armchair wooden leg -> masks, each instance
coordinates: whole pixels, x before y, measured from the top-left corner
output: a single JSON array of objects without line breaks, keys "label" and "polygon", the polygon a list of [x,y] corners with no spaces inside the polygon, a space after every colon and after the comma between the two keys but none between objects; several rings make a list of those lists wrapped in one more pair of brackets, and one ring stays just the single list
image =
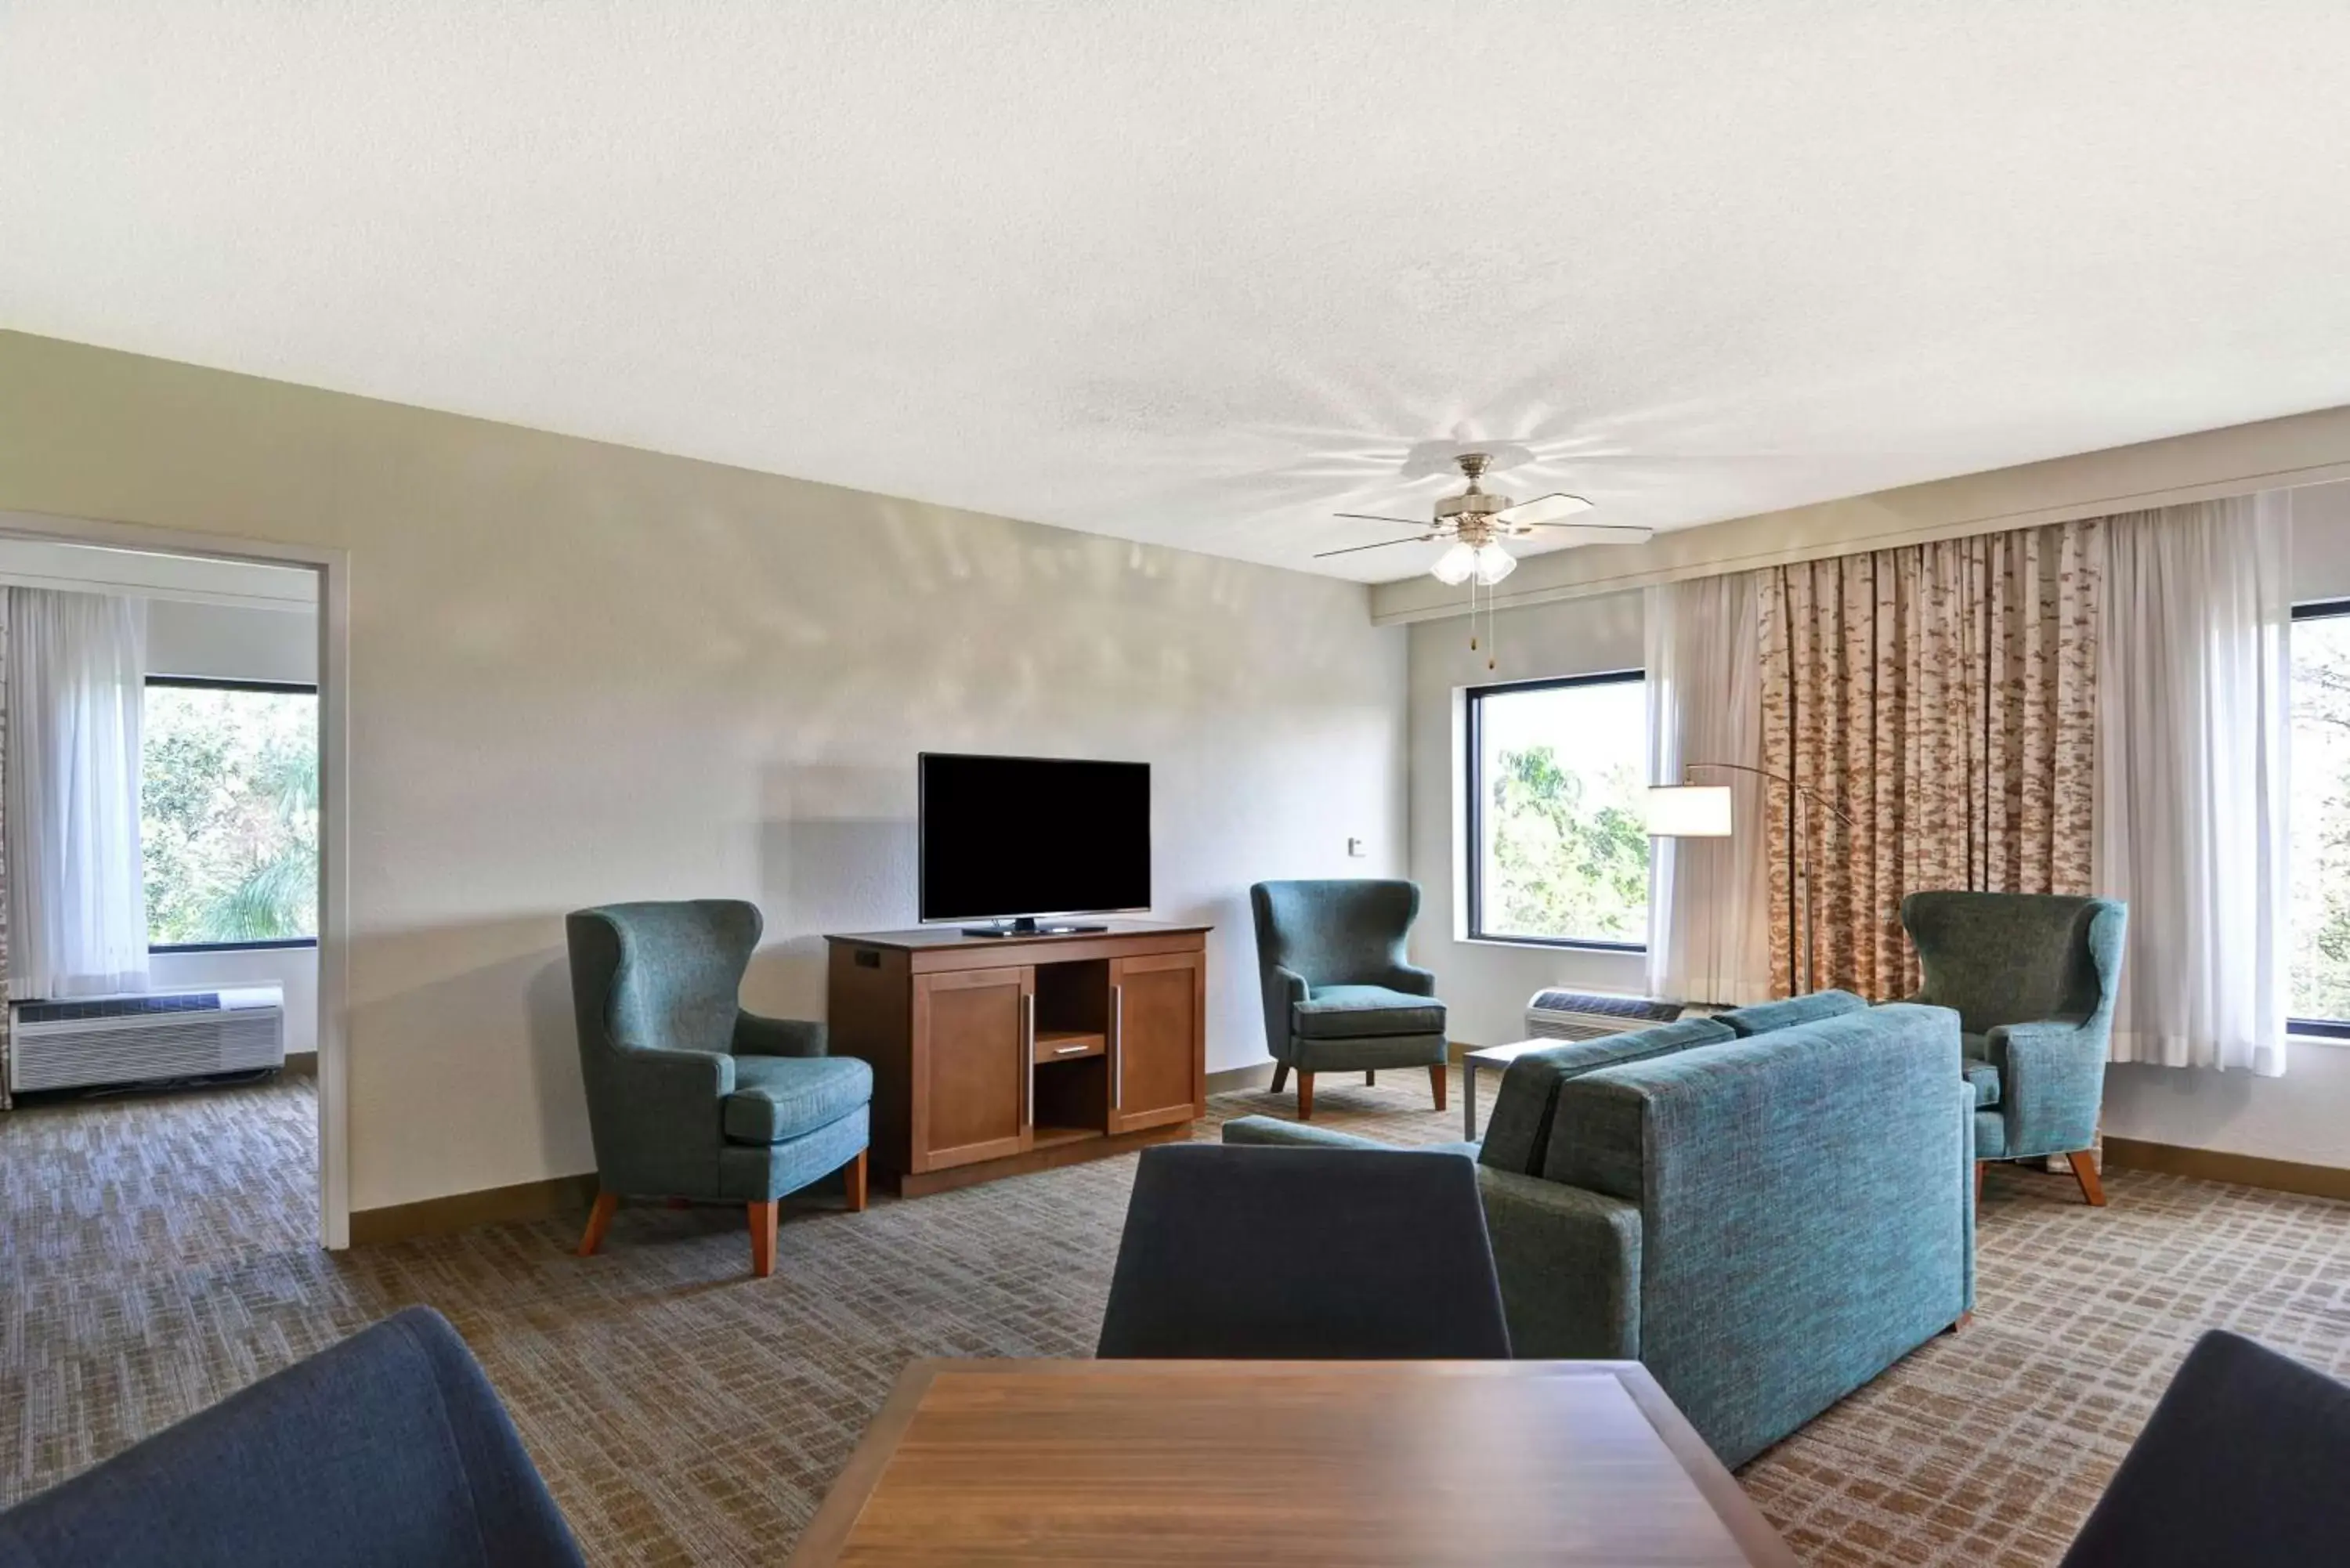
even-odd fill
[{"label": "armchair wooden leg", "polygon": [[1429,1068],[1435,1111],[1441,1113],[1447,1108],[1448,1094],[1448,1077],[1446,1065],[1442,1064],[1431,1064]]},{"label": "armchair wooden leg", "polygon": [[1313,1113],[1313,1103],[1315,1073],[1301,1069],[1297,1072],[1298,1116],[1301,1121],[1310,1120]]},{"label": "armchair wooden leg", "polygon": [[1987,1161],[1979,1160],[1974,1163],[1973,1171],[1974,1197],[1976,1203],[1980,1206],[1982,1194]]},{"label": "armchair wooden leg", "polygon": [[1365,1086],[1376,1086],[1377,1080],[1376,1075],[1376,1070],[1365,1070]]},{"label": "armchair wooden leg", "polygon": [[577,1250],[577,1255],[584,1257],[595,1255],[600,1246],[618,1205],[619,1194],[609,1190],[600,1190],[595,1199],[581,1240]]},{"label": "armchair wooden leg", "polygon": [[2104,1207],[2106,1201],[2095,1164],[2093,1151],[2085,1149],[2069,1153],[2067,1157],[2085,1199],[2091,1206]]},{"label": "armchair wooden leg", "polygon": [[747,1207],[754,1276],[760,1278],[769,1277],[773,1273],[777,1231],[777,1202],[774,1200],[748,1202]]},{"label": "armchair wooden leg", "polygon": [[868,1152],[861,1149],[853,1160],[844,1168],[847,1208],[849,1212],[864,1212],[867,1207],[868,1194]]},{"label": "armchair wooden leg", "polygon": [[1271,1085],[1271,1092],[1277,1095],[1284,1089],[1291,1069],[1289,1064],[1276,1061]]}]

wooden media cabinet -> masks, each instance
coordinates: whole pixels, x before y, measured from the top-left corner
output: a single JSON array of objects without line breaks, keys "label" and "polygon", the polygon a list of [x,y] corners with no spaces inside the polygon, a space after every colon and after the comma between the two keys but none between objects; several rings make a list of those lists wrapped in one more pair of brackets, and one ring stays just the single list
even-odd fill
[{"label": "wooden media cabinet", "polygon": [[867,1060],[875,1074],[870,1154],[877,1173],[905,1198],[1188,1137],[1192,1121],[1205,1113],[1205,926],[1115,923],[1102,932],[973,937],[952,928],[827,936],[829,1051]]}]

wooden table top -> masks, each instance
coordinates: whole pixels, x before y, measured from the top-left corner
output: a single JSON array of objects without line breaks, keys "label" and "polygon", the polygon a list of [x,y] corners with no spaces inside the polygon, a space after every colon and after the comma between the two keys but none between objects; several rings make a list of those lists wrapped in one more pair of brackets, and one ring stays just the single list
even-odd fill
[{"label": "wooden table top", "polygon": [[795,1551],[794,1565],[1107,1564],[1430,1564],[1792,1565],[1796,1560],[1643,1367],[1627,1362],[924,1361],[910,1366]]}]

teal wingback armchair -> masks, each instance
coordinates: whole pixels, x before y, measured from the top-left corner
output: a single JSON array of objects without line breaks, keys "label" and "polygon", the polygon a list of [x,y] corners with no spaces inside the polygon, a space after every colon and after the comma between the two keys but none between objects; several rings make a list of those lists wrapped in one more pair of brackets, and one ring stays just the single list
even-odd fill
[{"label": "teal wingback armchair", "polygon": [[734,900],[620,903],[570,914],[567,926],[577,1025],[600,1189],[578,1252],[595,1252],[622,1195],[743,1203],[747,1210],[755,1275],[773,1272],[778,1199],[837,1169],[845,1170],[848,1208],[864,1209],[872,1074],[862,1059],[827,1056],[824,1024],[755,1016],[739,1008],[740,983],[764,925],[756,907]]},{"label": "teal wingback armchair", "polygon": [[1405,944],[1421,903],[1418,884],[1407,880],[1332,879],[1258,883],[1251,890],[1269,1053],[1276,1064],[1273,1087],[1279,1093],[1293,1068],[1297,1074],[1299,1119],[1311,1119],[1315,1075],[1321,1071],[1362,1071],[1371,1083],[1379,1068],[1427,1067],[1437,1110],[1446,1107],[1446,1005],[1434,997],[1435,976],[1408,962]]},{"label": "teal wingback armchair", "polygon": [[1988,892],[1938,891],[1911,894],[1903,900],[1902,919],[1921,961],[1924,984],[1912,1001],[1954,1009],[1961,1018],[1964,1076],[1975,1092],[1978,1183],[1981,1161],[2066,1156],[2087,1203],[2106,1202],[2091,1150],[2095,1141],[2126,927],[2126,905],[2105,898]]}]

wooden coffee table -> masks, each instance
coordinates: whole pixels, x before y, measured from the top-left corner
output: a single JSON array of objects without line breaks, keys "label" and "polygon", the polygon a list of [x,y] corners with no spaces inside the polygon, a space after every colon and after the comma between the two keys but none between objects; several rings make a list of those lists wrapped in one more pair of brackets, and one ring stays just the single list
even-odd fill
[{"label": "wooden coffee table", "polygon": [[1503,1070],[1521,1054],[1533,1051],[1572,1043],[1558,1039],[1533,1039],[1517,1043],[1472,1050],[1465,1054],[1462,1059],[1464,1137],[1472,1141],[1478,1137],[1476,1110],[1476,1074],[1482,1066]]},{"label": "wooden coffee table", "polygon": [[906,1568],[963,1563],[1155,1564],[1238,1563],[1792,1565],[1795,1559],[1642,1366],[1615,1362],[927,1361],[910,1366],[798,1544],[791,1563]]}]

